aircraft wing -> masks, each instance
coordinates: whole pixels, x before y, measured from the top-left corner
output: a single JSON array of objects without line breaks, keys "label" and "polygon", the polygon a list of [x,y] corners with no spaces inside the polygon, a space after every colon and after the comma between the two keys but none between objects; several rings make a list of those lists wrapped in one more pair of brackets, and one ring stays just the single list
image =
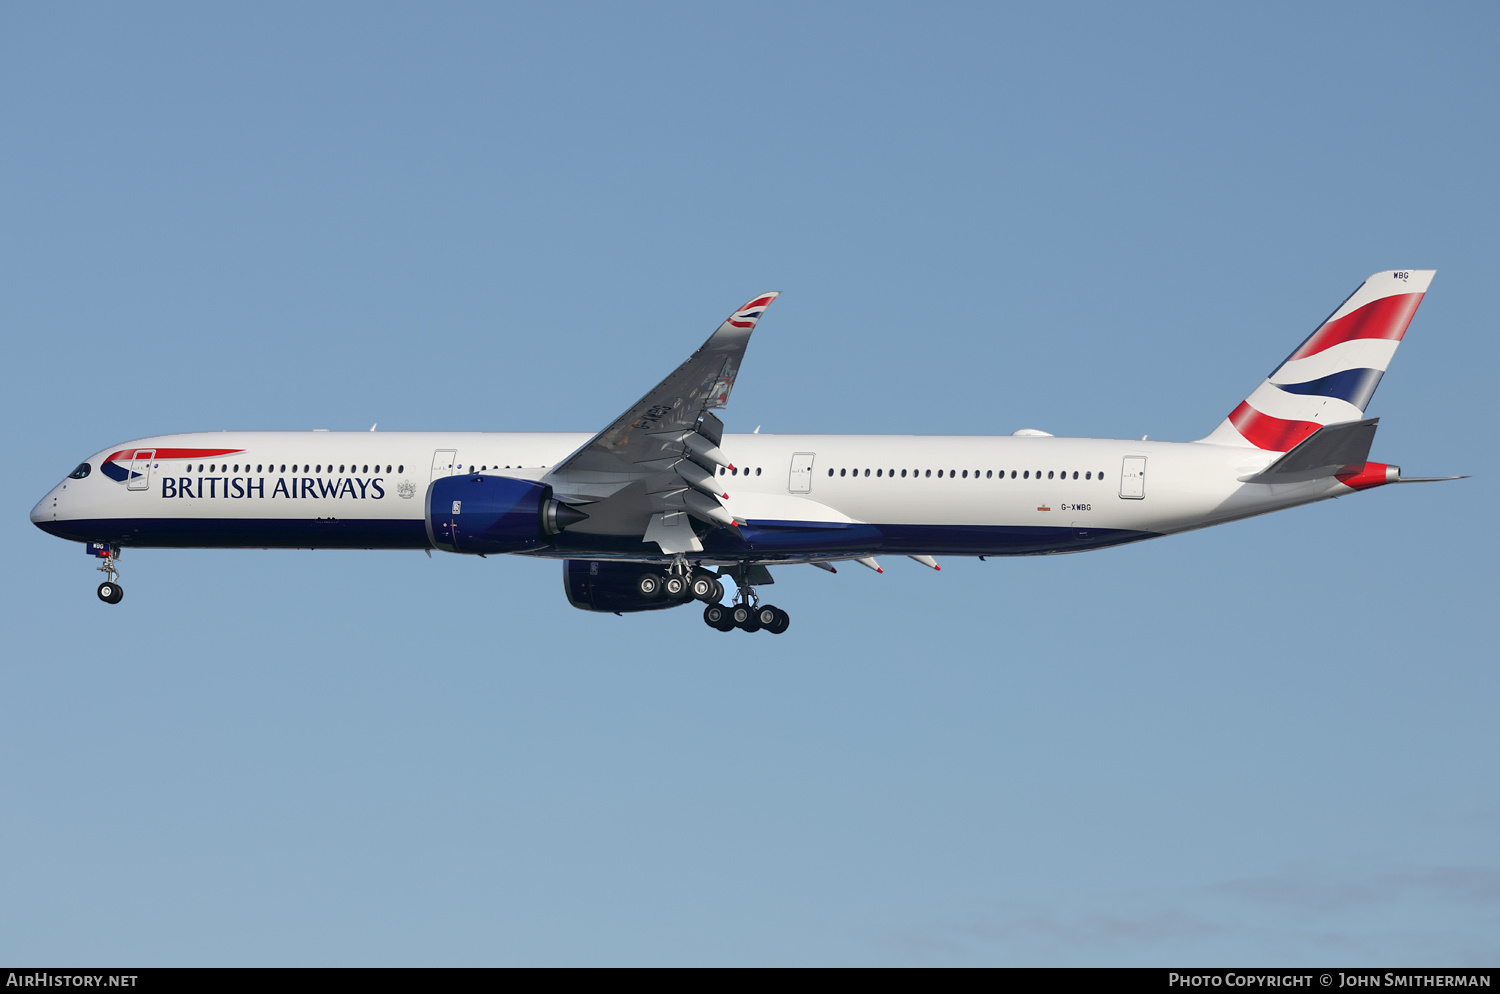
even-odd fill
[{"label": "aircraft wing", "polygon": [[717,449],[723,426],[711,412],[726,406],[750,337],[760,317],[780,291],[762,293],[730,315],[695,353],[602,431],[548,472],[545,479],[565,501],[593,503],[588,512],[597,527],[613,521],[611,529],[636,527],[626,523],[636,519],[643,530],[651,513],[686,511],[701,519],[728,525],[731,516],[721,507],[712,478],[724,455]]}]

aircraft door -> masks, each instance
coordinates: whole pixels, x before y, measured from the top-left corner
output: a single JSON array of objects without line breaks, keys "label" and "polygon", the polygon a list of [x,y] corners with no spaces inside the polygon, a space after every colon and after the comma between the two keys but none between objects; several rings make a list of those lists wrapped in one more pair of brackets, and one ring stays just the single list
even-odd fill
[{"label": "aircraft door", "polygon": [[811,491],[812,477],[812,470],[815,458],[815,453],[793,453],[790,468],[788,490],[793,493],[807,493]]},{"label": "aircraft door", "polygon": [[1126,456],[1123,460],[1121,478],[1120,497],[1126,499],[1143,499],[1145,495],[1145,474],[1147,458],[1143,456]]},{"label": "aircraft door", "polygon": [[152,462],[156,454],[156,449],[141,449],[135,451],[130,462],[127,489],[135,491],[143,491],[149,489]]},{"label": "aircraft door", "polygon": [[455,474],[457,465],[456,450],[436,450],[433,457],[430,481],[449,476]]}]

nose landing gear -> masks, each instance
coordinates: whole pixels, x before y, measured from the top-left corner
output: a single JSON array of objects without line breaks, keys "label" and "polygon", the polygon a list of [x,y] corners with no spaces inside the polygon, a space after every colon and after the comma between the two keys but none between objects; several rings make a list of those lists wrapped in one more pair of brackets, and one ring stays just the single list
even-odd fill
[{"label": "nose landing gear", "polygon": [[111,544],[100,551],[92,552],[103,560],[97,570],[106,574],[107,579],[97,587],[97,594],[100,600],[109,604],[118,604],[123,599],[123,589],[118,582],[118,573],[116,562],[121,554],[120,547]]}]

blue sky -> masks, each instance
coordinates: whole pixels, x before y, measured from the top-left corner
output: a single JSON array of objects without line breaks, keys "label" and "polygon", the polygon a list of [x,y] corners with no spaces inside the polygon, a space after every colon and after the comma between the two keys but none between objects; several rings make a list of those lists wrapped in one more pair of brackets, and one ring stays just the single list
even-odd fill
[{"label": "blue sky", "polygon": [[[1,396],[18,468],[0,535],[8,648],[0,677],[0,960],[73,964],[1491,964],[1500,958],[1500,785],[1496,771],[1495,530],[1484,489],[1494,457],[1497,88],[1493,5],[1218,5],[10,5],[0,15]],[[759,327],[725,420],[733,430],[1202,436],[1371,271],[1436,267],[1432,289],[1369,412],[1383,418],[1373,457],[1417,474],[1475,473],[1462,483],[1383,490],[1185,536],[1081,556],[844,570],[781,569],[771,598],[794,616],[786,636],[717,635],[686,610],[623,619],[570,609],[555,564],[390,552],[133,551],[123,559],[124,604],[100,605],[88,559],[28,524],[25,511],[81,458],[111,443],[160,432],[231,428],[597,430],[757,291],[785,291]]]}]

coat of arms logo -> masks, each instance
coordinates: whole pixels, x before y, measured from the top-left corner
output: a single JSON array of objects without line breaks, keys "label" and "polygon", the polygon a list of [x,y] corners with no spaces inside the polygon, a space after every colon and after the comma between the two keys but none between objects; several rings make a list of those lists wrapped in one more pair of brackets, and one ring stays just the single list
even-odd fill
[{"label": "coat of arms logo", "polygon": [[397,486],[397,492],[400,497],[404,499],[411,499],[416,494],[416,487],[413,481],[404,478]]}]

